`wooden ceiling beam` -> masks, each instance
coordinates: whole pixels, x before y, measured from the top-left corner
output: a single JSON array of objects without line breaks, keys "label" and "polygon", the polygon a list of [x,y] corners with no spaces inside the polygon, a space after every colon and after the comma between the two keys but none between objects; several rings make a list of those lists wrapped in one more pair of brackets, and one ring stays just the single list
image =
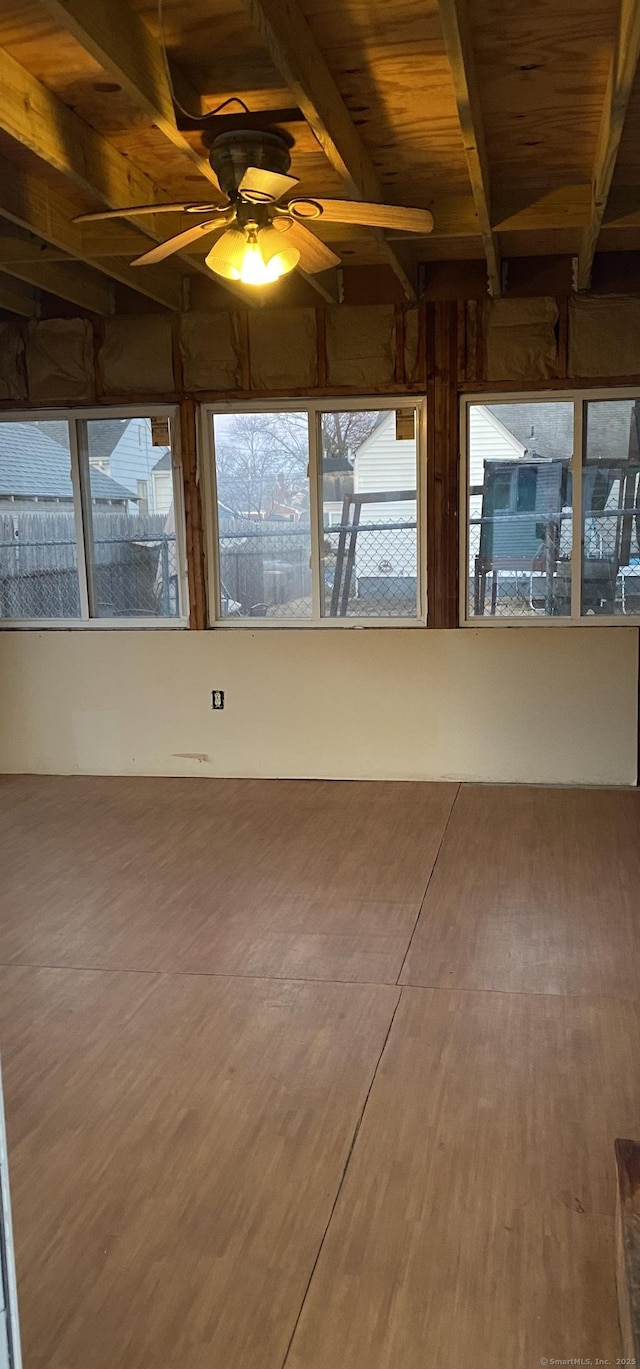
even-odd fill
[{"label": "wooden ceiling beam", "polygon": [[[173,99],[160,44],[128,0],[110,0],[106,3],[98,3],[94,0],[41,0],[45,8],[60,27],[68,31],[105,71],[114,78],[139,109],[143,110],[169,141],[181,151],[215,189],[214,195],[208,188],[207,195],[217,202],[221,202],[217,180],[207,158],[191,146],[184,134],[177,127]],[[176,73],[180,100],[197,117],[201,111],[201,97],[190,89],[183,74]]]},{"label": "wooden ceiling beam", "polygon": [[72,202],[68,201],[62,192],[55,192],[43,181],[0,157],[0,217],[27,231],[77,260],[84,261],[109,277],[173,310],[180,310],[183,306],[182,277],[164,263],[158,266],[135,268],[115,257],[104,257],[86,252],[82,227],[71,221],[76,210]]},{"label": "wooden ceiling beam", "polygon": [[[95,131],[0,47],[0,129],[38,158],[110,208],[119,208],[128,204],[153,203],[161,198],[157,185],[106,139]],[[123,220],[131,222],[142,233],[156,241],[169,237],[181,226],[175,216],[166,214],[156,221],[153,216],[123,216]],[[131,277],[125,283],[135,288],[139,272],[144,268],[132,268]],[[190,264],[208,275],[205,263],[196,261]],[[238,293],[233,283],[222,281],[231,293]],[[176,253],[176,262],[183,256]]]},{"label": "wooden ceiling beam", "polygon": [[[13,240],[0,237],[0,269],[15,278],[96,314],[107,315],[112,314],[114,306],[112,286],[108,279],[89,267],[66,257],[56,261],[46,260],[46,250],[37,243],[21,241],[19,249]],[[17,250],[20,260],[13,259]]]},{"label": "wooden ceiling beam", "polygon": [[640,0],[621,0],[620,17],[609,71],[606,95],[599,128],[591,186],[590,217],[584,232],[578,256],[576,285],[579,290],[588,289],[590,282],[594,255],[608,200],[629,101],[632,92],[640,54]]},{"label": "wooden ceiling beam", "polygon": [[[0,129],[42,161],[111,209],[129,204],[153,203],[159,196],[157,185],[19,64],[4,50],[0,48]],[[153,222],[138,218],[135,225],[149,236],[156,237]]]},{"label": "wooden ceiling beam", "polygon": [[0,308],[24,317],[34,317],[38,314],[39,297],[36,289],[0,272]]},{"label": "wooden ceiling beam", "polygon": [[[245,0],[251,19],[294,98],[321,145],[328,160],[344,181],[355,199],[382,203],[385,198],[378,175],[324,58],[316,43],[306,19],[295,0]],[[415,290],[396,251],[382,230],[367,230],[383,249],[386,259],[401,282],[406,298],[415,299]]]},{"label": "wooden ceiling beam", "polygon": [[489,169],[469,22],[465,0],[438,0],[445,45],[453,82],[458,113],[477,218],[486,258],[490,295],[498,297],[501,292],[501,268],[499,244],[492,227]]}]

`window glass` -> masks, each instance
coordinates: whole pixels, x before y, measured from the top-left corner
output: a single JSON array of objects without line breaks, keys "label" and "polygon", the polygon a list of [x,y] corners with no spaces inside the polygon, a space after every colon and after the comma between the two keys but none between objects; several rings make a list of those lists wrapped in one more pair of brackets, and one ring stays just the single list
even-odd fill
[{"label": "window glass", "polygon": [[419,604],[417,506],[417,416],[414,406],[399,409],[327,411],[320,415],[320,452],[322,503],[321,596],[322,614],[327,617],[392,618],[416,618]]},{"label": "window glass", "polygon": [[573,403],[564,401],[493,402],[475,403],[468,406],[468,612],[471,617],[491,616],[508,618],[566,616],[571,613],[572,477],[569,466],[573,451]]},{"label": "window glass", "polygon": [[89,596],[93,616],[111,618],[177,617],[180,612],[179,584],[169,419],[136,418],[101,418],[78,425],[82,468],[89,473],[87,557],[89,576]]},{"label": "window glass", "polygon": [[80,616],[80,602],[74,502],[68,425],[65,420],[45,421],[0,421],[0,617],[6,619],[68,619]]},{"label": "window glass", "polygon": [[285,410],[264,412],[241,412],[213,416],[219,547],[220,610],[223,618],[305,619],[312,615],[311,537],[308,466],[309,462],[308,418],[306,411]]},{"label": "window glass", "polygon": [[639,539],[640,507],[640,402],[634,398],[587,402],[584,407],[584,454],[582,508],[582,573],[581,596],[582,613],[586,615],[626,615],[640,613],[640,558]]}]

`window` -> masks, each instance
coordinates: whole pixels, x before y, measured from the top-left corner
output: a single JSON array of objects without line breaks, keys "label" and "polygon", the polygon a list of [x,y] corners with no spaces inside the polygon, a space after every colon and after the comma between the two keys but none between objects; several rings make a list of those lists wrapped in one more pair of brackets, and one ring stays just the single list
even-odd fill
[{"label": "window", "polygon": [[423,618],[422,534],[420,513],[424,422],[421,405],[373,401],[359,405],[315,403],[206,412],[206,433],[211,446],[215,493],[211,551],[216,573],[211,595],[216,622],[316,623],[417,622]]},{"label": "window", "polygon": [[626,392],[617,395],[576,393],[550,396],[497,396],[463,401],[462,430],[466,459],[462,593],[462,621],[473,623],[617,620],[640,615],[640,398]]},{"label": "window", "polygon": [[182,541],[181,490],[175,476],[171,447],[171,410],[154,415],[103,410],[100,414],[36,415],[0,418],[0,619],[6,624],[41,622],[80,624],[93,620],[134,624],[182,622],[184,599]]}]

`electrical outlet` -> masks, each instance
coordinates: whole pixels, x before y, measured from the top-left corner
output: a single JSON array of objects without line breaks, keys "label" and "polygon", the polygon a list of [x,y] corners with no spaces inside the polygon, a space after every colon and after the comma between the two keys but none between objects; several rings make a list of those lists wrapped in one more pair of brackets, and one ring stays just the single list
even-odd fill
[{"label": "electrical outlet", "polygon": [[220,710],[224,709],[224,690],[213,689],[212,694],[212,710]]}]

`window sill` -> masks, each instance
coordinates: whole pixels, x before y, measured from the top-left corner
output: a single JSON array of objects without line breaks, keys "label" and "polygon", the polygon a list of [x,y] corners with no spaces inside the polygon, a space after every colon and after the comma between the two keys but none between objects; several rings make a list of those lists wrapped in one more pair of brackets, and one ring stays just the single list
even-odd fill
[{"label": "window sill", "polygon": [[87,619],[0,620],[0,631],[99,631],[164,630],[189,629],[188,620],[183,618],[166,620],[132,619]]},{"label": "window sill", "polygon": [[288,630],[360,630],[396,629],[425,630],[427,626],[425,619],[381,619],[334,618],[307,620],[301,619],[255,618],[229,619],[214,620],[210,625],[211,630]]},{"label": "window sill", "polygon": [[573,628],[618,627],[636,628],[640,626],[640,615],[590,615],[579,618],[573,617],[509,617],[505,616],[495,617],[488,616],[475,619],[460,620],[460,627],[464,629],[479,629],[483,630],[499,628],[521,629],[544,628]]}]

